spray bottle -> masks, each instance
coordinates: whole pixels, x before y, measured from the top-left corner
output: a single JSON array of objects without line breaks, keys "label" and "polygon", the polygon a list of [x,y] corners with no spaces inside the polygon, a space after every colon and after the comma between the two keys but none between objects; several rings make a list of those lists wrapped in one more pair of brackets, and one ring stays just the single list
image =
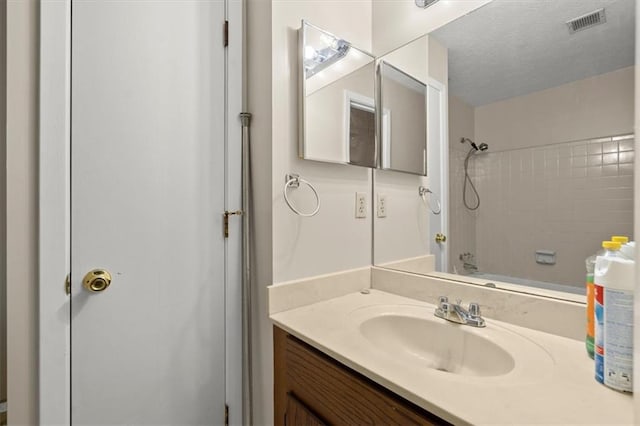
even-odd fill
[{"label": "spray bottle", "polygon": [[619,251],[621,247],[620,242],[605,241],[602,246],[607,251],[602,255],[597,257],[594,272],[594,286],[595,302],[594,306],[595,320],[595,372],[596,380],[614,389],[628,392],[632,391],[633,330],[633,298],[635,262],[621,255]]},{"label": "spray bottle", "polygon": [[[587,300],[586,313],[587,320],[586,323],[586,337],[585,341],[587,352],[590,358],[594,359],[594,336],[595,332],[594,315],[594,303],[595,299],[594,292],[594,274],[596,259],[596,257],[605,255],[606,249],[603,248],[595,254],[588,257],[585,261],[587,273],[586,276],[586,302]],[[628,237],[624,236],[612,236],[610,241],[619,242],[622,246],[619,252],[619,254],[631,259],[627,252],[635,247],[635,242],[629,243]]]},{"label": "spray bottle", "polygon": [[587,299],[586,315],[587,319],[586,324],[586,337],[585,341],[587,352],[590,358],[594,359],[594,302],[595,298],[594,293],[594,276],[595,264],[597,256],[604,254],[604,250],[600,250],[595,254],[588,257],[585,261],[587,273],[586,276],[586,301]]}]

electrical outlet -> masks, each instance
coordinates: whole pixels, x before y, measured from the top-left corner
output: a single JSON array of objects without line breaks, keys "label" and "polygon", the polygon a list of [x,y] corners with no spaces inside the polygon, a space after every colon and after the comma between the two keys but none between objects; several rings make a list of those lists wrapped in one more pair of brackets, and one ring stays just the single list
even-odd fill
[{"label": "electrical outlet", "polygon": [[380,218],[384,218],[387,216],[386,203],[386,194],[384,194],[378,193],[377,198],[377,217]]},{"label": "electrical outlet", "polygon": [[356,195],[356,204],[355,217],[358,218],[366,218],[367,214],[367,206],[366,193],[362,192],[357,192]]}]

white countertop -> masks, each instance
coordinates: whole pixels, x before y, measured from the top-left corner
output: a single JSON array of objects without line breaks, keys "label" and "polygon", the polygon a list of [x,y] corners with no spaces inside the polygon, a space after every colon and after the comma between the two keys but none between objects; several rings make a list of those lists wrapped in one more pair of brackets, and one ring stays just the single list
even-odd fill
[{"label": "white countertop", "polygon": [[[510,380],[494,377],[467,377],[409,365],[389,355],[389,347],[386,351],[377,350],[354,326],[354,311],[377,306],[404,305],[433,311],[434,306],[420,301],[372,289],[369,294],[354,293],[271,315],[272,321],[281,328],[353,369],[430,412],[454,424],[506,424],[510,425],[537,424],[595,424],[599,425],[633,424],[633,397],[610,389],[595,382],[593,361],[587,356],[584,343],[574,340],[493,320],[487,318],[487,331],[493,328],[516,334],[534,343],[548,353],[548,360],[542,369],[543,374],[536,374],[534,379],[515,380],[512,374]],[[526,371],[529,366],[519,365],[520,370]],[[540,364],[531,367],[541,368]]]}]

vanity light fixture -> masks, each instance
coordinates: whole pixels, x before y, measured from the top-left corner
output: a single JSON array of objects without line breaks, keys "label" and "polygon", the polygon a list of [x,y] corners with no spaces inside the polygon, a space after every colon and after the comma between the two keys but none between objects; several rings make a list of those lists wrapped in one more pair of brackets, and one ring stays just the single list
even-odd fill
[{"label": "vanity light fixture", "polygon": [[325,46],[318,49],[308,45],[304,49],[304,63],[307,79],[324,69],[346,56],[350,49],[350,45],[347,41],[325,34],[323,34],[321,38]]},{"label": "vanity light fixture", "polygon": [[432,5],[438,1],[440,0],[415,0],[415,2],[416,6],[424,9]]}]

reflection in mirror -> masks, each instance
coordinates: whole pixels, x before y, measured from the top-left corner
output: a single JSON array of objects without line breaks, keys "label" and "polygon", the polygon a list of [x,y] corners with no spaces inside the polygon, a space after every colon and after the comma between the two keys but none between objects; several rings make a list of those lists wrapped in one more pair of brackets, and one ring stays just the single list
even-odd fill
[{"label": "reflection in mirror", "polygon": [[371,99],[359,95],[350,91],[346,92],[347,99],[344,106],[347,106],[348,116],[345,116],[345,130],[346,128],[345,140],[349,140],[349,161],[351,164],[372,166],[375,162],[375,106],[371,104]]},{"label": "reflection in mirror", "polygon": [[[448,50],[448,172],[441,177],[449,182],[448,210],[449,226],[445,231],[449,253],[448,265],[434,273],[463,281],[575,299],[573,294],[584,294],[585,259],[599,250],[602,241],[619,234],[633,238],[634,82],[635,2],[624,0],[566,0],[555,2],[496,0],[428,34]],[[599,24],[574,31],[566,22],[602,8],[606,17]],[[474,149],[470,142],[489,145],[487,150]],[[386,243],[377,238],[375,252]],[[475,186],[478,198],[470,187],[468,178]]]},{"label": "reflection in mirror", "polygon": [[[386,206],[381,215],[377,210],[374,219],[374,265],[420,273],[434,271],[433,264],[439,260],[424,254],[436,252],[435,241],[428,236],[433,232],[441,232],[439,226],[445,216],[433,212],[429,205],[441,205],[435,212],[446,211],[446,198],[440,197],[443,193],[436,171],[442,159],[439,147],[443,143],[444,111],[446,103],[444,88],[446,84],[446,51],[436,42],[427,36],[423,36],[382,57],[381,60],[421,82],[427,82],[427,126],[424,119],[414,119],[419,124],[416,133],[424,133],[428,128],[427,139],[428,176],[390,170],[378,169],[374,171],[374,198],[378,207],[382,202]],[[417,100],[411,91],[409,99],[414,98],[424,113],[425,95],[421,95],[422,100]],[[387,113],[395,123],[396,112]],[[420,149],[418,153],[419,160],[425,157]],[[426,193],[419,188],[427,188],[431,192]],[[401,142],[394,138],[393,144]],[[396,128],[395,124],[387,127]]]},{"label": "reflection in mirror", "polygon": [[375,68],[374,57],[347,42],[304,21],[299,33],[299,41],[301,61],[300,78],[300,141],[299,150],[301,158],[319,161],[358,165],[368,167],[375,167],[376,163],[374,86],[375,82]]},{"label": "reflection in mirror", "polygon": [[380,97],[380,109],[383,113],[381,120],[381,169],[392,170],[421,175],[426,175],[426,136],[427,132],[426,97],[426,88],[425,84],[385,61],[381,61],[379,65]]}]

